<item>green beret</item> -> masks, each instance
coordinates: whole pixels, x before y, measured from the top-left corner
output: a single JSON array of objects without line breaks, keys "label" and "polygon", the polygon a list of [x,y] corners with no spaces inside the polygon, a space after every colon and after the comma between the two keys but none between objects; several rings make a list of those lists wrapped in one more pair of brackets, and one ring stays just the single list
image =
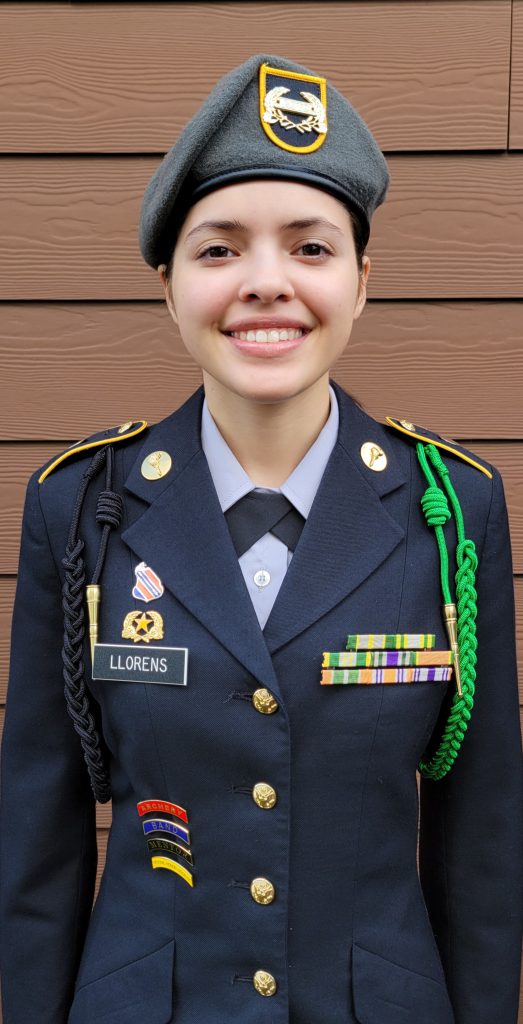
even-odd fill
[{"label": "green beret", "polygon": [[372,213],[384,199],[390,182],[387,163],[367,125],[353,107],[339,91],[305,67],[278,56],[261,54],[252,57],[223,77],[185,128],[149,181],[143,197],[139,228],[139,245],[145,261],[155,269],[170,259],[178,230],[190,206],[212,190],[230,184],[256,178],[290,179],[321,188],[338,198],[354,211],[361,223],[366,243],[368,239]]}]

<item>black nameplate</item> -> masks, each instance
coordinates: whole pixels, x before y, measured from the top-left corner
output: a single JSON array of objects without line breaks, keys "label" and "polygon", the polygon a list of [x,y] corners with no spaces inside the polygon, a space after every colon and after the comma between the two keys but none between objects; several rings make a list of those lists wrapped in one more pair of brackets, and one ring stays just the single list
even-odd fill
[{"label": "black nameplate", "polygon": [[162,647],[158,646],[147,649],[141,646],[101,644],[95,644],[92,679],[165,684],[187,686],[188,647]]}]

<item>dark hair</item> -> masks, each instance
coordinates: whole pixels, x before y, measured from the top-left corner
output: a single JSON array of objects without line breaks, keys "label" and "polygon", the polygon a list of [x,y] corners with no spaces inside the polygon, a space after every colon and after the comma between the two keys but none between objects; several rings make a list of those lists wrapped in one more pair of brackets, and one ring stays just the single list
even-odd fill
[{"label": "dark hair", "polygon": [[[354,243],[358,270],[361,275],[363,268],[363,257],[365,253],[368,235],[368,228],[362,221],[358,213],[352,208],[344,204],[351,221],[353,239]],[[176,243],[176,238],[166,267],[165,274],[168,285],[170,285],[174,258],[174,254]]]}]

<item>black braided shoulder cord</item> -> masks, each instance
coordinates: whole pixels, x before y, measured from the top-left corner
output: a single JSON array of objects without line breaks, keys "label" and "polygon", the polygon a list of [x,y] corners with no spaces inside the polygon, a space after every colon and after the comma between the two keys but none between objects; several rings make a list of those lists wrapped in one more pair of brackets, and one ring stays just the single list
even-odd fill
[{"label": "black braided shoulder cord", "polygon": [[102,742],[90,709],[89,695],[86,690],[83,656],[83,645],[85,637],[85,613],[84,604],[86,576],[83,556],[84,544],[78,534],[78,529],[83,502],[89,485],[106,461],[107,471],[107,488],[98,498],[97,521],[104,527],[95,574],[96,580],[101,573],[107,547],[108,535],[112,527],[118,525],[121,519],[122,503],[120,495],[110,490],[113,462],[113,450],[108,446],[97,452],[83,476],[77,497],[65,555],[62,563],[66,572],[62,593],[62,604],[64,615],[64,640],[62,652],[64,683],[64,691],[68,713],[80,738],[94,796],[101,804],[111,799],[110,777],[102,751]]},{"label": "black braided shoulder cord", "polygon": [[68,546],[62,563],[65,570],[65,579],[63,587],[64,641],[62,652],[64,680],[65,684],[64,691],[68,713],[80,738],[94,796],[101,803],[107,802],[111,796],[109,775],[102,754],[100,737],[90,709],[90,702],[85,686],[83,654],[83,643],[85,636],[85,615],[84,606],[85,584],[85,572],[82,554],[84,543],[79,539],[74,547]]}]

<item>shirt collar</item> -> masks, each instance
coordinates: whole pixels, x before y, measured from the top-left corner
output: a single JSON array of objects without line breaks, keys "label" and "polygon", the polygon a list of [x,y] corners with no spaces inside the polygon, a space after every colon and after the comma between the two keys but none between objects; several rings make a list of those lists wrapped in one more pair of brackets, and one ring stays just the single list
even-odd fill
[{"label": "shirt collar", "polygon": [[[280,488],[269,489],[283,493],[300,513],[307,518],[331,453],[337,440],[339,423],[339,414],[338,403],[333,389],[329,384],[330,406],[329,416],[319,435],[301,460]],[[202,409],[201,432],[201,443],[223,513],[250,491],[257,488],[236,458],[220,432],[212,416],[205,398]]]}]

